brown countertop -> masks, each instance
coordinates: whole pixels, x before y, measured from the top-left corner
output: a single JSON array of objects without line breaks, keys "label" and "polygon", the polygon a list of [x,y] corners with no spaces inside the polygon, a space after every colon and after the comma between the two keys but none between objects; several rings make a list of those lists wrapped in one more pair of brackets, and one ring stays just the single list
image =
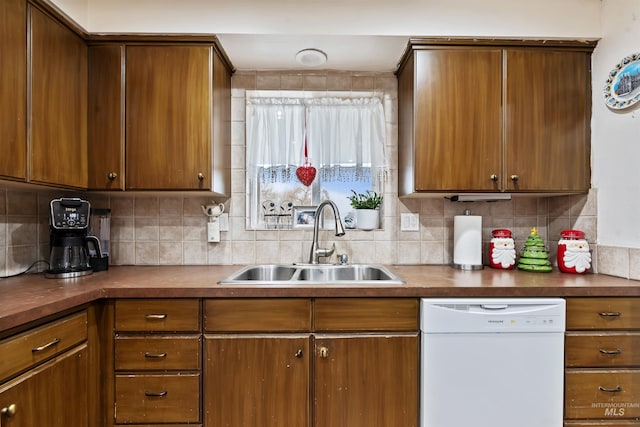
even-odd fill
[{"label": "brown countertop", "polygon": [[0,280],[0,331],[5,330],[103,298],[253,297],[523,297],[546,296],[566,297],[573,296],[640,296],[640,282],[616,277],[595,274],[579,275],[564,274],[556,271],[549,273],[537,273],[495,270],[488,268],[477,271],[460,271],[447,266],[386,266],[407,281],[403,286],[329,286],[325,285],[291,286],[238,286],[220,285],[216,283],[240,268],[235,266],[146,266],[112,267],[107,271],[75,279],[47,279],[41,273]]}]

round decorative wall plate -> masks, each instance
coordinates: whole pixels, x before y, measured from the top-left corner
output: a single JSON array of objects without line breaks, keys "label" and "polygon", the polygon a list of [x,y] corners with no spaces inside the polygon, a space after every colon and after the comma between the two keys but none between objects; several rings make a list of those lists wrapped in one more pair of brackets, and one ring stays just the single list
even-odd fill
[{"label": "round decorative wall plate", "polygon": [[610,108],[615,109],[621,109],[629,107],[640,101],[640,53],[635,53],[626,57],[610,71],[608,78],[604,87],[604,96],[606,105]]}]

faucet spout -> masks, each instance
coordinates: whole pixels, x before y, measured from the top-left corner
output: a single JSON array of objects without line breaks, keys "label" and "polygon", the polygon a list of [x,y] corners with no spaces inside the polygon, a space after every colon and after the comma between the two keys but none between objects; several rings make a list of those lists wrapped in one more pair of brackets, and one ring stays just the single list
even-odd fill
[{"label": "faucet spout", "polygon": [[319,264],[319,257],[327,257],[334,253],[335,247],[335,243],[331,249],[324,249],[319,247],[318,236],[320,219],[323,210],[327,205],[330,206],[333,212],[335,223],[335,236],[341,237],[346,233],[336,204],[330,200],[326,200],[320,204],[316,210],[315,217],[314,226],[313,241],[311,247],[309,258],[309,264]]}]

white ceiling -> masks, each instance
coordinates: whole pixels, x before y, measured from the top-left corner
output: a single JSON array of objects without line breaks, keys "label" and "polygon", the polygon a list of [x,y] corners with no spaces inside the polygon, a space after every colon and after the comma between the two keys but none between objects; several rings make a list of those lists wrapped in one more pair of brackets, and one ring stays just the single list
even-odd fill
[{"label": "white ceiling", "polygon": [[327,63],[314,68],[322,69],[366,71],[391,71],[395,69],[402,53],[407,45],[408,37],[402,36],[356,36],[320,35],[280,35],[222,34],[218,37],[236,69],[244,70],[297,69],[310,69],[295,61],[295,54],[302,49],[309,48],[319,49],[327,54]]},{"label": "white ceiling", "polygon": [[234,67],[240,70],[298,69],[307,68],[295,63],[295,54],[303,48],[315,48],[326,52],[328,60],[320,69],[359,71],[394,71],[410,36],[461,37],[557,38],[600,38],[601,0],[453,0],[127,0],[51,0],[82,27],[93,33],[150,33],[217,34]]}]

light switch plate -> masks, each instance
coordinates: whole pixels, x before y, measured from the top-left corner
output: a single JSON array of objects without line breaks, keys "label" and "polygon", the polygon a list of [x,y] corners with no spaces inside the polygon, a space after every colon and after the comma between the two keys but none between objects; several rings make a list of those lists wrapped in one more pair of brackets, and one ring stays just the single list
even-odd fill
[{"label": "light switch plate", "polygon": [[401,218],[400,231],[419,231],[419,213],[401,213]]},{"label": "light switch plate", "polygon": [[220,231],[224,231],[225,232],[229,231],[229,220],[228,213],[222,213],[218,218],[218,220],[220,224]]}]

